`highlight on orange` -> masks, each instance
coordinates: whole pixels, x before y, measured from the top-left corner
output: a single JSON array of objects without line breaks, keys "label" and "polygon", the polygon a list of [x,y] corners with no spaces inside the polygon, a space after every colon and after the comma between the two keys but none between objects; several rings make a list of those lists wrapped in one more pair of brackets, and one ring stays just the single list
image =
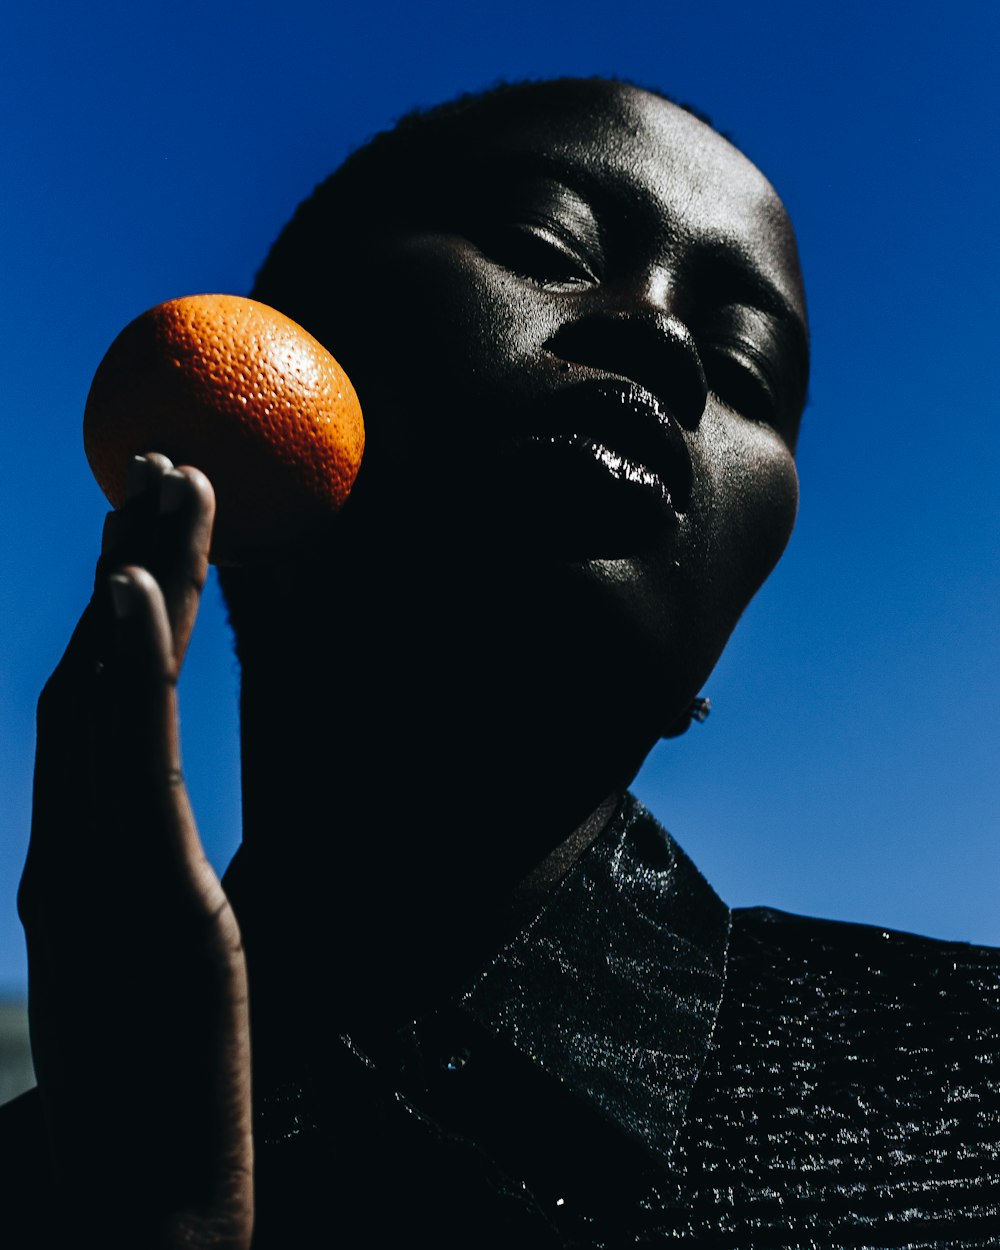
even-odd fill
[{"label": "highlight on orange", "polygon": [[215,563],[246,563],[304,537],[344,504],[357,476],[364,448],[364,426],[358,397],[347,375],[326,348],[289,317],[260,302],[231,295],[205,294],[170,300],[142,313],[117,336],[97,369],[84,410],[84,446],[94,477],[114,507],[124,503],[126,465],[134,455],[158,450],[175,462],[201,468],[216,489],[217,509],[211,556]]}]

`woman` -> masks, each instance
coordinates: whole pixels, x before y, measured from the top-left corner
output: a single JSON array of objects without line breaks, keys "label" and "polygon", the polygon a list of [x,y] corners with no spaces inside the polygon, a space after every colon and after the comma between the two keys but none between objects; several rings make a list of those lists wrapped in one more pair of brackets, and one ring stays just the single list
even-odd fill
[{"label": "woman", "polygon": [[[732,914],[626,788],[653,743],[686,728],[698,693],[742,611],[784,550],[796,511],[795,439],[807,380],[807,320],[792,228],[772,187],[735,148],[694,115],[631,85],[586,80],[509,87],[414,118],[360,152],[302,208],[266,263],[255,291],[329,343],[358,385],[370,442],[349,507],[308,549],[224,577],[242,668],[244,843],[221,889],[201,855],[181,776],[173,691],[204,580],[213,506],[210,483],[153,452],[134,464],[129,503],[108,527],[93,601],[41,703],[35,831],[22,889],[39,1094],[15,1108],[26,1186],[50,1185],[45,1204],[105,1245],[395,1245],[405,1236],[442,1246],[986,1244],[991,1214],[980,1179],[995,1157],[995,954],[757,910]],[[102,1016],[119,1050],[92,1042],[76,989],[96,958],[108,969]]]}]

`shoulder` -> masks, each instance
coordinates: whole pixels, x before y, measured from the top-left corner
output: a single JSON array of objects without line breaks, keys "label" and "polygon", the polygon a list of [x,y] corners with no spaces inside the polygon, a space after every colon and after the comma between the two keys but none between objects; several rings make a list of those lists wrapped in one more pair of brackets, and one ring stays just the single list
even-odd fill
[{"label": "shoulder", "polygon": [[733,964],[754,974],[811,986],[813,993],[864,994],[873,1002],[921,1001],[924,1005],[961,1010],[964,1005],[988,1012],[1000,1012],[1000,949],[925,937],[878,926],[806,917],[768,908],[733,909],[730,957]]},{"label": "shoulder", "polygon": [[0,1222],[0,1241],[7,1250],[42,1250],[55,1243],[49,1221],[53,1208],[51,1174],[40,1102],[37,1089],[32,1089],[0,1107],[0,1191],[2,1195]]},{"label": "shoulder", "polygon": [[928,938],[874,926],[814,919],[762,908],[733,911],[725,1001],[719,1020],[718,1042],[736,1048],[762,1073],[772,1064],[790,1089],[802,1080],[829,1099],[847,1098],[892,1122],[917,1118],[925,1124],[951,1125],[961,1137],[983,1139],[987,1119],[996,1115],[1000,1082],[1000,950]]},{"label": "shoulder", "polygon": [[869,926],[815,919],[763,908],[733,910],[725,988],[706,1064],[699,1076],[679,1150],[678,1165],[691,1188],[693,1217],[706,1231],[719,1226],[721,1206],[733,1228],[747,1229],[747,1241],[767,1229],[776,1245],[802,1244],[888,1246],[984,1246],[994,1244],[995,1212],[991,1187],[1000,1149],[1000,951]]},{"label": "shoulder", "polygon": [[45,1157],[44,1126],[38,1090],[34,1088],[0,1106],[0,1153],[5,1181],[13,1169],[15,1173],[29,1160],[36,1161]]}]

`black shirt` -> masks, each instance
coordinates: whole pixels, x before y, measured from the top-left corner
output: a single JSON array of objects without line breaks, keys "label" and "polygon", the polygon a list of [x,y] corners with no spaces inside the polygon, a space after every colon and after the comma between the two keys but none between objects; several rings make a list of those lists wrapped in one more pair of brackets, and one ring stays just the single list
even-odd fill
[{"label": "black shirt", "polygon": [[[541,911],[441,1010],[390,1035],[329,1035],[308,1050],[297,1046],[294,1028],[255,1075],[258,1218],[254,1247],[433,1245],[438,1248],[696,1246],[794,1250],[856,1247],[917,1250],[1000,1246],[1000,952],[762,909],[727,910],[668,833],[629,795],[591,848],[552,892]],[[43,1160],[25,1158],[25,1142],[42,1140],[32,1094],[0,1112],[0,1142],[20,1141],[16,1206],[28,1213]]]}]

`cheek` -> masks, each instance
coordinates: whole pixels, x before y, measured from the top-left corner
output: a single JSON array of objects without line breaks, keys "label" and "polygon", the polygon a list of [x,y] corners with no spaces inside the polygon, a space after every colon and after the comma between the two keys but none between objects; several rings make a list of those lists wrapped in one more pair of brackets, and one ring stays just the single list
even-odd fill
[{"label": "cheek", "polygon": [[366,423],[366,451],[354,505],[388,518],[406,510],[410,531],[417,520],[435,530],[469,510],[477,514],[480,495],[489,496],[474,472],[492,463],[498,438],[545,387],[554,364],[543,343],[554,333],[558,309],[514,276],[491,265],[467,243],[432,236],[388,241],[364,267],[367,278],[337,355],[358,390]]},{"label": "cheek", "polygon": [[487,262],[471,245],[453,238],[430,235],[389,242],[379,251],[371,303],[359,311],[358,327],[350,336],[354,369],[344,362],[371,411],[370,419],[398,424],[402,435],[413,416],[423,414],[459,433],[474,411],[490,404],[501,388],[504,402],[516,401],[526,373],[552,329],[547,310],[520,281]]},{"label": "cheek", "polygon": [[702,521],[710,549],[710,562],[724,574],[718,584],[740,612],[773,569],[784,550],[794,527],[798,503],[798,480],[793,456],[783,440],[771,429],[731,415],[708,412],[703,422],[701,446],[703,453],[699,472],[703,487],[702,498],[707,510]]}]

